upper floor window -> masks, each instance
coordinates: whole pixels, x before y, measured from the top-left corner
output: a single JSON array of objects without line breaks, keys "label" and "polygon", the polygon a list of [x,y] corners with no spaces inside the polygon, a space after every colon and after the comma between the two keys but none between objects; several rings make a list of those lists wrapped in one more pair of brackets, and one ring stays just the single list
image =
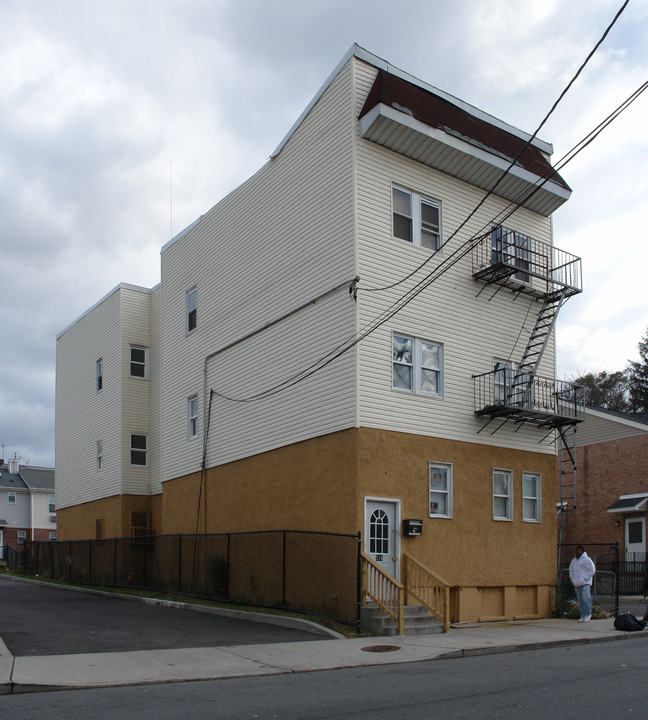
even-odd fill
[{"label": "upper floor window", "polygon": [[443,346],[438,343],[397,333],[394,332],[392,342],[392,380],[393,388],[418,393],[441,395],[443,388]]},{"label": "upper floor window", "polygon": [[97,391],[102,390],[103,386],[103,362],[101,358],[96,361],[96,387]]},{"label": "upper floor window", "polygon": [[131,434],[131,445],[130,452],[132,465],[147,466],[147,436],[145,435]]},{"label": "upper floor window", "polygon": [[392,190],[393,218],[393,236],[427,249],[435,251],[441,247],[441,215],[440,202],[394,186]]},{"label": "upper floor window", "polygon": [[431,462],[429,464],[429,515],[432,517],[452,517],[452,464]]},{"label": "upper floor window", "polygon": [[16,493],[10,491],[7,495],[7,500],[8,504],[16,504]]},{"label": "upper floor window", "polygon": [[148,348],[135,346],[130,346],[130,376],[139,378],[148,379]]},{"label": "upper floor window", "polygon": [[97,441],[96,447],[97,455],[96,454],[97,460],[97,469],[98,471],[102,470],[103,464],[103,446],[102,441]]},{"label": "upper floor window", "polygon": [[541,522],[541,475],[537,473],[523,472],[522,477],[522,504],[523,520]]},{"label": "upper floor window", "polygon": [[513,472],[509,470],[493,469],[493,519],[500,520],[512,520],[513,489],[512,486]]},{"label": "upper floor window", "polygon": [[197,292],[196,288],[193,288],[186,293],[186,331],[188,333],[195,329],[197,325]]},{"label": "upper floor window", "polygon": [[55,495],[52,494],[48,496],[48,512],[50,513],[54,513],[56,512],[55,501]]},{"label": "upper floor window", "polygon": [[188,421],[188,436],[190,439],[198,436],[198,400],[197,396],[193,396],[187,399]]}]

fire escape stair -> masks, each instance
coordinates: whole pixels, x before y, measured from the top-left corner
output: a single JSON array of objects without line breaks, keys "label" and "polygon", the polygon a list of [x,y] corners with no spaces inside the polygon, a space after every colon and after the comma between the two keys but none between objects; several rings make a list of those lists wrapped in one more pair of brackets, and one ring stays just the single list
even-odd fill
[{"label": "fire escape stair", "polygon": [[519,365],[516,370],[508,390],[507,403],[508,407],[528,407],[531,395],[531,391],[537,370],[552,333],[560,309],[569,296],[566,290],[546,295]]}]

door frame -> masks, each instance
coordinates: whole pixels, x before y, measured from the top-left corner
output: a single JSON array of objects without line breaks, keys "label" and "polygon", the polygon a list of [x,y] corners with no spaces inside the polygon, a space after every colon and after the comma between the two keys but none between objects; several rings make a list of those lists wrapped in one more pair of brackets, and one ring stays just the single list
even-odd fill
[{"label": "door frame", "polygon": [[[646,515],[632,515],[624,517],[624,542],[625,558],[631,551],[634,555],[638,552],[643,554],[642,560],[646,559]],[[636,551],[628,549],[628,534],[629,536],[628,528],[629,522],[636,522],[638,521],[642,523],[642,536],[643,540],[642,545],[642,550]]]},{"label": "door frame", "polygon": [[394,578],[400,582],[401,568],[401,500],[396,498],[390,498],[379,496],[365,496],[363,509],[364,517],[364,531],[363,548],[366,554],[369,555],[367,544],[369,537],[369,514],[367,511],[368,503],[388,503],[394,505],[394,546],[395,568]]}]

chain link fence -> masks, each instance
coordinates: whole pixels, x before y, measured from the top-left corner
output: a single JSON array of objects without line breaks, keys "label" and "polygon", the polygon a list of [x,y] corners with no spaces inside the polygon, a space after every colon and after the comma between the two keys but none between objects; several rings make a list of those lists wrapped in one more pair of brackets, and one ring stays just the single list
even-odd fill
[{"label": "chain link fence", "polygon": [[174,535],[54,542],[25,542],[23,565],[26,573],[73,583],[150,590],[188,595],[224,602],[241,603],[305,612],[349,624],[359,623],[361,535],[351,535],[284,530],[279,531],[201,535]]}]

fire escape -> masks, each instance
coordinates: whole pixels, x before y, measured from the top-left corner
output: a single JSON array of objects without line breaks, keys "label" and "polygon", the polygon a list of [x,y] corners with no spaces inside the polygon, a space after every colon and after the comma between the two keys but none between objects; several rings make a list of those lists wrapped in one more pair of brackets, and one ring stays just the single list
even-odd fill
[{"label": "fire escape", "polygon": [[532,424],[550,431],[556,430],[560,438],[560,461],[561,471],[559,512],[561,530],[566,513],[576,509],[576,466],[575,447],[576,427],[584,418],[584,406],[581,388],[565,381],[539,376],[537,372],[561,308],[570,297],[582,291],[580,258],[538,240],[501,226],[497,226],[473,248],[473,277],[477,280],[510,290],[517,294],[530,296],[540,305],[533,328],[519,363],[502,365],[490,372],[475,376],[475,414],[489,419],[487,426],[493,421],[502,420],[494,432],[507,422],[512,421],[519,425]]}]

